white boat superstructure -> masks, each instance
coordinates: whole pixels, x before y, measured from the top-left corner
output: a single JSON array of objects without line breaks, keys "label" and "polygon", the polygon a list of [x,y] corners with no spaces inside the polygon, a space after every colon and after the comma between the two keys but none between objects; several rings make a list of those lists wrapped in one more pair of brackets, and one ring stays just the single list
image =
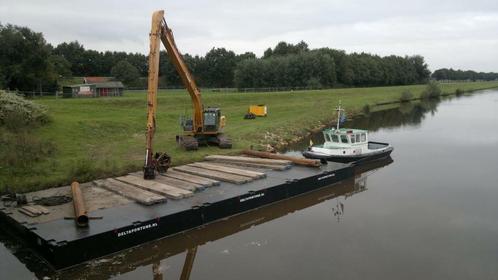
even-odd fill
[{"label": "white boat superstructure", "polygon": [[336,109],[338,114],[336,127],[323,130],[324,143],[320,145],[310,145],[307,151],[303,152],[303,156],[310,158],[325,159],[333,161],[348,162],[368,158],[375,159],[389,156],[393,149],[388,143],[373,142],[369,141],[368,132],[367,130],[344,128],[339,127],[341,120],[344,120],[343,110],[340,106]]}]

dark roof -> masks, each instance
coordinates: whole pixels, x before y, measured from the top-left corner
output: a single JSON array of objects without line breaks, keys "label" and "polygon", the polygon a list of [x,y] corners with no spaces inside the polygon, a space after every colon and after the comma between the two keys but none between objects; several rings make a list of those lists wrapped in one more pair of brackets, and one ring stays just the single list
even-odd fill
[{"label": "dark roof", "polygon": [[88,84],[99,83],[109,82],[111,79],[111,77],[102,77],[92,76],[90,77],[84,77],[84,83]]},{"label": "dark roof", "polygon": [[97,89],[98,88],[124,88],[124,85],[119,81],[114,81],[112,82],[107,82],[99,83],[95,83]]},{"label": "dark roof", "polygon": [[114,81],[110,82],[95,83],[89,84],[82,84],[68,85],[63,87],[69,87],[73,88],[86,86],[89,87],[95,86],[97,88],[124,88],[124,85],[119,81]]},{"label": "dark roof", "polygon": [[72,85],[66,85],[62,87],[68,87],[73,88],[85,86],[93,86],[96,84],[76,84]]}]

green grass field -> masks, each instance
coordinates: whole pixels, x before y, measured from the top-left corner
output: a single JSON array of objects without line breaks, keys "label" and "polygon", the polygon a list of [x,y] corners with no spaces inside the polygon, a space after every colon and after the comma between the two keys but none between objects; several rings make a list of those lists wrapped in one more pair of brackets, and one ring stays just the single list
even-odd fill
[{"label": "green grass field", "polygon": [[[55,144],[56,150],[52,156],[39,162],[24,173],[20,172],[13,172],[12,167],[0,168],[0,188],[8,187],[18,191],[34,190],[67,184],[74,179],[83,181],[140,170],[143,164],[145,139],[146,99],[145,91],[127,91],[123,97],[88,99],[63,99],[45,98],[34,100],[48,107],[52,122],[35,130],[34,135]],[[425,89],[425,85],[409,86],[337,89],[306,91],[259,93],[215,92],[203,92],[203,99],[205,106],[220,106],[227,119],[227,126],[224,131],[234,142],[234,150],[221,150],[215,147],[202,148],[195,152],[185,152],[175,144],[175,135],[180,133],[179,122],[180,115],[191,112],[190,98],[186,92],[180,90],[160,91],[158,99],[157,131],[155,138],[155,150],[168,152],[172,156],[174,165],[201,159],[208,154],[235,153],[250,146],[273,141],[284,142],[295,140],[320,124],[332,121],[335,115],[334,109],[340,100],[349,114],[358,114],[367,103],[372,106],[377,103],[398,100],[402,92],[408,90],[416,97]],[[467,91],[498,87],[498,82],[441,84],[444,93],[454,93],[457,88]],[[250,104],[267,104],[269,112],[268,117],[244,121],[243,116]],[[276,137],[272,140],[267,139],[270,134]]]}]

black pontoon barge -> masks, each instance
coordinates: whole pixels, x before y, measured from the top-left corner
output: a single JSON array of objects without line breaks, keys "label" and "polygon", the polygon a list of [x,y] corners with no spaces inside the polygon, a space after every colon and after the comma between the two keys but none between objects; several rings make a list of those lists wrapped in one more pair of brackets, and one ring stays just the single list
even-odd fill
[{"label": "black pontoon barge", "polygon": [[31,202],[44,197],[51,197],[65,195],[70,196],[70,186],[45,190],[26,194],[28,205],[0,204],[0,220],[2,227],[13,232],[47,260],[56,269],[64,268],[166,236],[171,235],[282,200],[296,196],[336,183],[353,175],[353,165],[332,162],[318,167],[291,166],[284,161],[277,163],[228,162],[223,160],[203,162],[176,167],[152,181],[142,179],[143,174],[138,173],[81,184],[81,188],[89,216],[102,219],[90,219],[89,227],[77,227],[74,221],[67,218],[74,216],[73,203],[69,202],[54,206],[42,206],[43,213],[36,215],[26,215],[25,209],[41,208]]}]

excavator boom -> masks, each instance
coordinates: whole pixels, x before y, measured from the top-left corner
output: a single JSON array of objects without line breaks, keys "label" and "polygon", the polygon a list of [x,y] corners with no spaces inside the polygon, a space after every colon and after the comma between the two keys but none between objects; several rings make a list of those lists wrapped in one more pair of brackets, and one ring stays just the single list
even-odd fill
[{"label": "excavator boom", "polygon": [[160,41],[162,42],[166,49],[171,61],[180,77],[191,98],[193,109],[193,114],[192,119],[182,126],[186,136],[176,136],[187,150],[193,150],[197,149],[199,139],[206,143],[214,143],[223,148],[232,148],[231,140],[221,135],[221,130],[224,125],[225,119],[221,114],[219,108],[208,108],[204,110],[200,92],[175,43],[172,30],[168,28],[167,24],[164,18],[164,11],[160,10],[153,13],[152,20],[151,31],[149,35],[150,42],[148,82],[147,101],[147,124],[146,147],[146,155],[144,169],[144,179],[153,179],[155,176],[155,171],[166,171],[169,166],[170,158],[166,153],[153,153],[153,139],[156,127],[157,96],[159,73]]},{"label": "excavator boom", "polygon": [[171,61],[179,74],[180,77],[191,98],[193,106],[193,131],[198,132],[202,131],[203,127],[203,110],[201,98],[201,94],[189,70],[184,61],[182,56],[179,52],[174,40],[173,34],[171,29],[169,29],[164,18],[162,18],[161,31],[161,39],[167,51],[170,56]]}]

